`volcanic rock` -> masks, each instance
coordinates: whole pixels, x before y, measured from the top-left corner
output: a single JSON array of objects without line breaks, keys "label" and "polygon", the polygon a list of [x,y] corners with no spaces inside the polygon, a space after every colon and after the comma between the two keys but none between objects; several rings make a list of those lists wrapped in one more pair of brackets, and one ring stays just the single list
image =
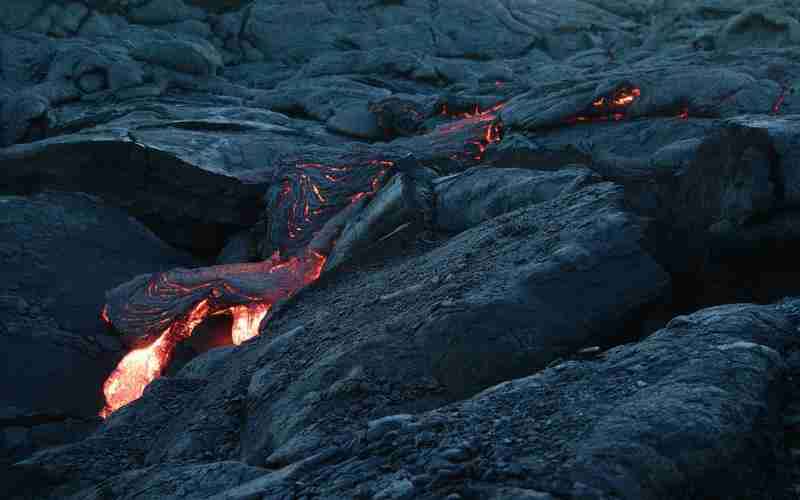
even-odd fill
[{"label": "volcanic rock", "polygon": [[588,184],[598,181],[598,177],[585,168],[566,168],[553,172],[549,172],[516,168],[485,168],[477,167],[468,170],[461,174],[436,179],[436,224],[442,231],[459,232],[470,228],[486,220],[522,207],[550,200],[560,195],[576,191]]},{"label": "volcanic rock", "polygon": [[[730,305],[676,318],[667,327],[642,342],[607,350],[599,359],[558,363],[534,375],[494,386],[462,402],[403,418],[384,419],[395,423],[388,432],[368,440],[361,437],[335,452],[330,449],[245,483],[233,465],[209,463],[213,470],[229,470],[227,483],[240,485],[212,498],[244,498],[255,495],[317,494],[324,497],[351,496],[353,484],[343,478],[360,478],[358,491],[370,495],[393,490],[405,471],[417,471],[410,479],[419,498],[440,498],[453,491],[489,498],[505,498],[510,489],[537,498],[572,496],[588,498],[664,498],[675,493],[676,484],[682,485],[681,495],[734,497],[741,493],[757,496],[763,491],[778,488],[785,479],[780,470],[786,452],[781,443],[780,407],[787,381],[782,376],[800,318],[796,300],[774,306]],[[455,475],[438,484],[431,473],[442,468],[435,456],[469,442],[469,482]],[[94,498],[103,487],[118,491],[132,478],[188,469],[165,463],[107,480],[102,487],[92,487],[74,498]],[[428,435],[425,446],[413,445],[424,432]],[[28,463],[53,463],[42,455]],[[192,492],[198,479],[189,478],[186,488]],[[111,418],[117,422],[128,409]],[[279,336],[268,344],[285,342]],[[178,484],[174,477],[165,484]]]},{"label": "volcanic rock", "polygon": [[[621,210],[622,190],[605,182],[488,221],[430,249],[421,248],[396,258],[381,269],[342,270],[299,294],[274,313],[266,328],[278,332],[305,325],[271,341],[265,331],[261,340],[245,344],[235,356],[228,355],[212,374],[215,382],[198,389],[179,416],[160,412],[164,420],[155,425],[148,404],[180,406],[176,403],[162,403],[151,389],[132,408],[113,413],[108,426],[85,443],[30,461],[77,466],[81,472],[71,477],[90,477],[106,467],[95,460],[83,468],[77,459],[95,442],[101,443],[132,425],[138,446],[150,449],[142,465],[214,456],[224,460],[239,458],[258,466],[269,456],[302,440],[309,443],[330,442],[332,435],[357,428],[371,418],[404,411],[417,411],[468,396],[497,382],[533,372],[559,357],[592,343],[611,341],[627,317],[665,294],[670,279],[640,248],[641,228],[635,217]],[[425,289],[381,306],[369,303],[370,296],[422,281],[430,283]],[[146,439],[139,420],[131,420],[142,411],[149,412],[147,425],[168,427]],[[584,288],[582,305],[563,301],[562,297],[579,281]],[[393,317],[400,319],[398,332],[375,335],[380,324]],[[316,445],[295,450],[293,460],[309,458]],[[625,268],[630,279],[619,283],[610,278]],[[455,274],[447,283],[438,284],[430,278],[449,273]],[[237,431],[242,410],[248,415],[246,428]],[[505,320],[500,337],[488,326]],[[459,298],[452,306],[440,305],[450,296]],[[534,321],[540,326],[535,331],[522,326]],[[492,352],[491,356],[469,357],[479,352]],[[345,409],[355,400],[360,410]],[[607,294],[608,287],[616,284],[620,289]],[[328,329],[336,317],[337,329]]]},{"label": "volcanic rock", "polygon": [[[799,157],[800,8],[790,0],[343,1],[229,0],[6,0],[0,8],[0,256],[0,334],[6,339],[6,400],[0,403],[0,475],[9,498],[368,498],[475,499],[528,498],[797,498],[800,470],[790,451],[800,449],[797,332],[800,290]],[[123,359],[141,369],[147,381],[130,385]],[[101,400],[102,389],[133,388],[127,398]],[[155,368],[148,363],[167,345]]]},{"label": "volcanic rock", "polygon": [[[88,195],[76,193],[44,193],[28,197],[0,196],[0,253],[4,264],[0,286],[0,332],[4,339],[2,370],[4,379],[13,383],[4,384],[0,404],[7,415],[0,416],[3,429],[21,428],[30,433],[32,442],[21,450],[7,450],[9,457],[20,457],[43,445],[61,444],[54,427],[65,426],[64,436],[67,441],[79,426],[96,425],[95,416],[102,403],[101,385],[124,352],[118,339],[110,335],[100,317],[104,302],[101,294],[113,284],[147,270],[168,269],[174,266],[191,264],[192,259],[166,245],[126,214]],[[51,426],[50,437],[43,431],[46,426]]]}]

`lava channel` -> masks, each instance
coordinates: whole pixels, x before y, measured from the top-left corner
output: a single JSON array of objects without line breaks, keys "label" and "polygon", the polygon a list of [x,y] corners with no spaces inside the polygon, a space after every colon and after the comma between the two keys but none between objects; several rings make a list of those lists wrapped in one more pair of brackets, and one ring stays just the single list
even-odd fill
[{"label": "lava channel", "polygon": [[[122,334],[123,342],[132,348],[102,385],[106,404],[99,414],[105,418],[123,406],[139,398],[150,383],[163,374],[177,345],[191,336],[196,327],[210,316],[226,314],[232,317],[232,342],[237,345],[258,335],[261,324],[277,301],[290,297],[303,287],[317,280],[335,241],[349,216],[345,211],[363,206],[362,199],[372,197],[387,180],[395,163],[386,159],[367,159],[344,165],[326,165],[310,162],[300,162],[287,166],[268,196],[268,209],[271,215],[269,239],[276,247],[272,258],[261,262],[224,265],[195,269],[176,269],[162,273],[140,276],[108,292],[107,304],[100,316]],[[497,119],[498,105],[488,110],[458,115],[458,122],[436,129],[431,136],[433,146],[444,136],[460,131],[449,140],[462,141],[460,133],[470,137],[460,145],[468,150],[463,157],[469,162],[480,161],[488,145],[500,141],[502,129]]]}]

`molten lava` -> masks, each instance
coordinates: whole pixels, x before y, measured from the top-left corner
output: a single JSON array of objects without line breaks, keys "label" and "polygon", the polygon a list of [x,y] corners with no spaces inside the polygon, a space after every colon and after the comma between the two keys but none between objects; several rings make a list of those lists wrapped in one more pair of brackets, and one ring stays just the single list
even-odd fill
[{"label": "molten lava", "polygon": [[131,351],[123,358],[103,385],[103,392],[107,403],[99,414],[103,418],[107,418],[112,412],[130,402],[141,397],[145,388],[156,378],[161,375],[169,360],[171,348],[167,346],[169,336],[167,331],[150,346]]},{"label": "molten lava", "polygon": [[567,119],[567,123],[571,124],[587,122],[620,121],[626,117],[627,110],[641,95],[641,91],[638,87],[630,86],[622,86],[611,95],[599,97],[593,101],[586,111],[578,115]]},{"label": "molten lava", "polygon": [[[211,315],[229,314],[233,317],[232,342],[237,345],[258,335],[260,324],[276,301],[290,296],[304,286],[319,279],[327,257],[310,249],[303,256],[281,260],[277,255],[270,260],[258,263],[225,265],[195,270],[176,270],[152,276],[145,282],[139,283],[132,295],[130,290],[123,290],[127,301],[120,312],[121,323],[144,325],[142,331],[147,332],[146,327],[159,327],[165,318],[169,324],[150,345],[133,350],[126,355],[107,379],[103,387],[106,403],[100,414],[104,418],[119,408],[140,397],[146,386],[162,374],[168,364],[178,343],[190,337],[197,326]],[[188,301],[194,304],[188,311],[169,316]],[[104,309],[105,317],[115,310],[107,305]]]},{"label": "molten lava", "polygon": [[[177,345],[191,336],[196,327],[210,316],[226,314],[232,317],[231,341],[238,345],[258,335],[261,325],[277,301],[285,299],[319,278],[335,241],[344,224],[336,215],[356,207],[361,200],[375,195],[388,178],[395,164],[393,160],[360,158],[348,163],[330,165],[308,162],[286,164],[267,196],[270,221],[268,240],[275,245],[273,257],[262,262],[224,265],[195,269],[176,269],[166,272],[138,277],[108,292],[108,302],[101,314],[102,319],[123,334],[123,341],[134,347],[120,362],[102,387],[107,402],[100,414],[104,417],[141,396],[148,384],[163,374]],[[501,140],[502,124],[496,119],[502,104],[486,110],[450,115],[458,121],[438,128],[428,136],[432,150],[446,137],[447,155],[462,147],[464,162],[480,161],[488,146]]]},{"label": "molten lava", "polygon": [[499,112],[505,104],[501,103],[482,111],[476,106],[473,112],[450,114],[445,106],[441,114],[458,118],[458,121],[438,127],[437,132],[443,135],[452,134],[467,129],[471,129],[477,126],[480,132],[477,137],[470,137],[465,143],[466,151],[462,154],[453,154],[450,159],[457,160],[464,158],[470,160],[481,161],[489,145],[500,142],[502,138],[502,123],[496,119]]},{"label": "molten lava", "polygon": [[235,345],[239,345],[244,342],[258,335],[259,331],[259,327],[262,321],[271,309],[271,305],[264,303],[251,304],[233,307],[229,310],[233,317],[232,333],[232,341]]},{"label": "molten lava", "polygon": [[384,183],[388,173],[393,165],[392,161],[382,159],[348,158],[348,162],[341,164],[324,164],[312,162],[294,162],[287,164],[280,171],[281,175],[273,181],[275,186],[267,192],[267,210],[270,214],[270,224],[268,228],[268,239],[282,255],[296,255],[301,253],[325,223],[351,203],[351,199],[360,192],[371,193]]}]

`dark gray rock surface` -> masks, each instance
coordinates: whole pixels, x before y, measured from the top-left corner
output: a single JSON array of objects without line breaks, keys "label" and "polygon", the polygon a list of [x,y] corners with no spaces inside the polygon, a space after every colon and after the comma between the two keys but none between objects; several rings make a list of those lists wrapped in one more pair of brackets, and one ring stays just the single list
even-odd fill
[{"label": "dark gray rock surface", "polygon": [[[292,330],[269,343],[270,334],[223,361],[210,377],[218,382],[207,386],[176,416],[161,412],[166,429],[149,437],[151,445],[141,442],[153,415],[148,405],[166,406],[149,392],[138,407],[115,412],[106,428],[84,443],[55,452],[57,457],[40,455],[31,463],[46,463],[46,468],[68,463],[82,471],[69,479],[94,476],[99,464],[80,460],[91,440],[122,439],[149,450],[141,464],[202,459],[207,456],[244,460],[257,466],[286,464],[304,458],[348,428],[353,432],[366,421],[392,412],[418,411],[466,397],[500,381],[533,373],[557,358],[586,346],[613,341],[626,319],[667,292],[669,278],[638,244],[643,235],[636,217],[621,210],[622,190],[605,182],[489,221],[431,248],[419,248],[389,261],[352,271],[342,270],[297,295],[271,318],[266,327],[277,332]],[[567,299],[577,285],[584,287],[580,304]],[[116,437],[119,432],[133,432],[143,437],[135,439]],[[624,270],[630,279],[616,282],[612,277]],[[247,415],[245,427],[240,428],[242,415]],[[144,422],[138,412],[149,412]]]},{"label": "dark gray rock surface", "polygon": [[344,488],[352,488],[353,496],[369,498],[396,489],[412,490],[414,498],[443,498],[454,492],[466,498],[755,498],[777,485],[786,459],[780,419],[781,397],[788,388],[783,374],[788,356],[797,349],[797,303],[776,306],[730,305],[676,318],[664,329],[639,343],[607,350],[593,358],[556,363],[535,375],[499,384],[463,402],[425,413],[388,416],[368,423],[348,446],[322,448],[317,456],[280,469],[214,498],[246,498],[250,495],[272,496],[309,494],[333,499]]},{"label": "dark gray rock surface", "polygon": [[[0,196],[0,253],[3,263],[0,284],[0,334],[3,338],[2,367],[3,386],[0,392],[0,426],[5,434],[3,449],[11,457],[22,457],[35,449],[75,439],[99,423],[96,413],[102,406],[101,384],[124,353],[123,347],[100,319],[105,289],[122,280],[126,280],[146,270],[163,269],[191,263],[192,259],[161,242],[152,233],[119,209],[107,205],[87,194],[50,192],[26,197]],[[86,388],[76,392],[75,387]]]},{"label": "dark gray rock surface", "polygon": [[[800,7],[790,0],[482,0],[5,0],[0,7],[0,306],[4,380],[0,410],[0,477],[10,498],[173,498],[536,499],[797,498],[800,493],[800,414],[798,326],[800,288],[800,125]],[[198,326],[194,337],[178,347],[171,366],[136,400],[100,424],[101,384],[129,346],[153,341],[164,317]],[[218,346],[233,323],[227,306],[280,297],[258,328],[262,335],[237,347]],[[320,279],[296,293],[301,285],[250,263],[308,256],[327,259]],[[190,317],[204,299],[220,314],[196,325]],[[113,289],[109,312],[115,333],[99,320],[105,293]],[[165,279],[165,296],[149,297],[159,279]]]}]

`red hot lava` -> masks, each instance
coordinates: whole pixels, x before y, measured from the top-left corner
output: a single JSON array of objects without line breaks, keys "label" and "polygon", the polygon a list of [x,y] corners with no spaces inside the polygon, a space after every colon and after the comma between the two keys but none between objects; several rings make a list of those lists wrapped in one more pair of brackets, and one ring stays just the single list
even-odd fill
[{"label": "red hot lava", "polygon": [[[259,334],[260,325],[276,302],[288,297],[319,278],[342,223],[334,215],[375,194],[388,177],[395,162],[382,159],[358,161],[358,165],[333,166],[316,163],[298,163],[287,167],[272,196],[269,207],[271,218],[270,240],[279,245],[272,259],[256,263],[224,265],[197,269],[178,269],[153,275],[141,276],[108,292],[108,302],[101,315],[108,324],[113,325],[134,348],[120,362],[102,387],[107,402],[100,414],[104,417],[141,396],[148,384],[161,375],[167,366],[178,343],[191,336],[196,327],[210,316],[227,314],[232,317],[232,342],[239,344]],[[500,141],[502,129],[496,118],[502,104],[487,110],[457,115],[458,121],[438,128],[431,136],[434,142],[442,136],[459,132],[465,135],[466,161],[480,161],[488,145]],[[293,255],[283,259],[279,255]]]},{"label": "red hot lava", "polygon": [[[498,113],[503,107],[505,103],[501,103],[482,111],[476,106],[473,112],[461,113],[452,115],[448,113],[447,106],[443,107],[442,114],[448,116],[453,116],[460,119],[455,122],[441,126],[437,130],[438,134],[447,135],[478,126],[480,131],[477,137],[471,137],[466,140],[464,157],[469,160],[481,161],[489,145],[500,142],[502,138],[502,123],[497,120]],[[460,160],[460,154],[454,154],[450,159]]]},{"label": "red hot lava", "polygon": [[[110,292],[111,306],[105,309],[104,319],[118,317],[121,327],[140,332],[149,337],[156,333],[156,340],[145,347],[134,349],[123,358],[102,386],[107,403],[99,415],[106,417],[119,408],[140,397],[147,385],[162,374],[179,342],[191,336],[195,328],[209,316],[229,313],[232,317],[232,342],[237,345],[258,335],[261,322],[275,302],[288,297],[304,286],[318,279],[327,258],[314,250],[309,250],[301,257],[293,257],[283,261],[278,258],[258,263],[225,265],[193,270],[179,269],[133,281]],[[121,307],[115,307],[113,299],[119,295],[125,300]]]},{"label": "red hot lava", "polygon": [[627,110],[641,95],[640,88],[632,86],[623,86],[608,96],[601,96],[594,100],[585,112],[571,118],[567,119],[567,123],[573,124],[583,122],[619,121],[625,118]]},{"label": "red hot lava", "polygon": [[[285,217],[285,242],[303,245],[298,255],[283,260],[278,250],[270,260],[257,263],[225,265],[196,269],[178,269],[150,276],[139,277],[109,292],[109,301],[101,315],[103,319],[125,335],[137,347],[126,355],[107,379],[103,387],[106,403],[100,414],[105,418],[119,408],[140,397],[147,385],[162,374],[179,342],[190,337],[197,326],[210,316],[228,314],[232,317],[232,342],[237,345],[258,335],[260,325],[276,301],[289,297],[305,286],[317,280],[321,273],[332,243],[331,234],[315,240],[325,222],[341,209],[377,192],[394,163],[387,160],[372,160],[365,163],[366,177],[354,175],[351,167],[308,163],[296,165],[282,183],[276,202]],[[323,185],[331,187],[343,180],[345,185],[361,186],[364,190],[351,194],[346,190],[336,192],[340,201],[332,200],[335,189],[326,194]]]}]

